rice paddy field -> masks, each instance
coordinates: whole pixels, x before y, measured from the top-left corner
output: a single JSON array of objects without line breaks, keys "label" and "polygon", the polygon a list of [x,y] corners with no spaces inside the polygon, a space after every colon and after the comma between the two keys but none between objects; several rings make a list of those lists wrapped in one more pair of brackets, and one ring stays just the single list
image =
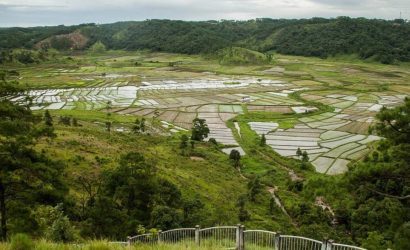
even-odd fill
[{"label": "rice paddy field", "polygon": [[[239,128],[244,125],[251,129],[255,138],[265,135],[267,144],[280,156],[298,159],[296,152],[298,148],[308,153],[309,159],[319,174],[337,175],[348,171],[349,164],[362,158],[371,150],[371,143],[382,138],[367,133],[381,107],[390,108],[401,104],[409,93],[410,67],[406,65],[385,65],[334,58],[325,60],[312,58],[276,55],[274,64],[254,66],[221,66],[218,62],[196,56],[159,53],[111,51],[101,55],[80,54],[67,56],[61,55],[54,61],[34,66],[13,65],[9,67],[20,72],[18,80],[30,89],[22,96],[9,96],[12,101],[30,106],[35,111],[51,110],[66,114],[77,114],[82,111],[89,111],[158,120],[167,133],[183,133],[191,128],[192,120],[198,117],[206,120],[210,130],[209,138],[213,138],[223,146],[223,152],[229,153],[231,149],[238,149],[243,155],[247,154],[243,144],[247,134],[242,134]],[[235,127],[228,126],[228,121],[237,121]]]}]

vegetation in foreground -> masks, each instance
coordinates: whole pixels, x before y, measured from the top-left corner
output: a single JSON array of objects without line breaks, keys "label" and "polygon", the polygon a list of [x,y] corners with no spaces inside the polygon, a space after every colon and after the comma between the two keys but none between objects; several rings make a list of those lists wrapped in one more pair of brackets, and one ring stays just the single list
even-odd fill
[{"label": "vegetation in foreground", "polygon": [[224,249],[222,248],[217,248],[210,246],[198,246],[187,244],[164,244],[156,245],[155,247],[147,245],[138,245],[130,247],[118,244],[101,241],[101,242],[97,241],[90,243],[76,244],[63,244],[53,243],[45,241],[34,242],[31,247],[27,247],[23,248],[15,247],[11,244],[0,244],[0,250],[59,250],[61,249],[68,250],[125,250],[129,249],[136,250],[150,250],[154,249],[159,250],[182,250],[180,249],[189,250],[207,250]]},{"label": "vegetation in foreground", "polygon": [[11,238],[10,242],[4,243],[0,243],[0,250],[58,250],[62,249],[67,250],[122,250],[130,249],[137,250],[149,250],[153,249],[162,250],[177,250],[181,249],[192,250],[208,250],[215,249],[215,247],[209,246],[197,246],[191,243],[169,244],[145,245],[144,244],[129,246],[124,242],[112,242],[97,240],[78,243],[55,243],[45,240],[33,240],[28,236],[24,234],[16,234]]}]

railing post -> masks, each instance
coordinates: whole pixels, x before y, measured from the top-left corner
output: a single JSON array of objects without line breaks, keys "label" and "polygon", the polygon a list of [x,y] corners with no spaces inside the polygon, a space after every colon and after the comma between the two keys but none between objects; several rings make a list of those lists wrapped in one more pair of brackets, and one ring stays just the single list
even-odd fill
[{"label": "railing post", "polygon": [[329,240],[328,239],[327,244],[326,250],[332,250],[334,241],[333,240]]},{"label": "railing post", "polygon": [[158,233],[158,244],[162,243],[161,242],[161,238],[162,230],[159,230]]},{"label": "railing post", "polygon": [[240,250],[240,226],[242,225],[238,224],[237,223],[236,232],[236,250]]},{"label": "railing post", "polygon": [[129,236],[127,236],[127,245],[129,249],[131,245],[131,237]]},{"label": "railing post", "polygon": [[199,246],[200,244],[200,227],[201,226],[197,225],[195,227],[195,244]]},{"label": "railing post", "polygon": [[282,233],[278,232],[275,234],[275,237],[274,241],[275,239],[274,245],[275,243],[275,250],[280,250],[280,245],[281,237],[280,239],[281,234]]},{"label": "railing post", "polygon": [[321,250],[328,250],[327,247],[328,243],[328,239],[326,238],[324,238],[322,242]]},{"label": "railing post", "polygon": [[246,226],[242,225],[240,227],[240,237],[239,250],[244,250],[245,248],[245,234],[244,236],[245,227]]}]

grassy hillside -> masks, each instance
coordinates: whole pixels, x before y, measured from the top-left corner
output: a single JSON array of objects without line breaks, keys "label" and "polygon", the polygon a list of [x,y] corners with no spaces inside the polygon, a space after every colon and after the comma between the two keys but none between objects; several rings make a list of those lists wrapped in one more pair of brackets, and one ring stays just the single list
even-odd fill
[{"label": "grassy hillside", "polygon": [[[108,133],[103,125],[104,117],[100,119],[91,112],[78,116],[71,112],[51,112],[52,115],[69,114],[80,118],[81,127],[71,127],[60,125],[56,126],[57,138],[42,142],[39,146],[39,150],[45,150],[52,158],[67,162],[66,174],[70,188],[70,195],[79,204],[86,194],[82,186],[78,182],[78,177],[82,175],[92,176],[93,172],[116,167],[120,155],[130,152],[141,152],[147,160],[155,165],[160,176],[169,180],[180,188],[183,198],[199,198],[205,205],[195,223],[205,226],[220,225],[235,225],[239,223],[237,201],[240,196],[247,194],[247,180],[244,180],[230,163],[227,155],[218,150],[213,144],[205,143],[197,144],[187,157],[182,155],[179,146],[180,141],[179,136],[168,137],[159,135],[136,135],[131,133],[115,132]],[[256,203],[247,203],[246,207],[252,215],[250,220],[246,224],[253,227],[260,227],[272,230],[277,230],[287,228],[291,230],[290,221],[279,210],[275,215],[275,220],[271,219],[269,213],[269,192],[263,192]],[[130,128],[134,118],[128,117],[113,116],[114,127]]]},{"label": "grassy hillside", "polygon": [[247,65],[268,64],[270,61],[270,57],[262,53],[243,48],[237,47],[229,47],[217,52],[217,54],[219,61],[221,65]]}]

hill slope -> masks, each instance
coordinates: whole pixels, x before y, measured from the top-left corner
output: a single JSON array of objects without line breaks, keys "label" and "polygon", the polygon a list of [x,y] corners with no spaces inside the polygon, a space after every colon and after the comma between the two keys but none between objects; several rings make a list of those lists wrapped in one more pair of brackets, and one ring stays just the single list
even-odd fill
[{"label": "hill slope", "polygon": [[296,20],[272,19],[259,19],[244,21],[204,21],[198,22],[163,20],[150,20],[138,22],[123,22],[102,25],[88,24],[67,27],[63,26],[27,28],[6,28],[0,29],[0,49],[27,48],[32,48],[41,41],[55,38],[59,35],[71,33],[75,31],[81,32],[88,40],[87,45],[78,47],[82,49],[99,41],[104,43],[108,49],[125,49],[129,50],[146,49],[178,53],[194,54],[214,52],[223,48],[234,46],[244,47],[262,52],[273,50],[286,54],[325,57],[341,54],[358,54],[362,59],[373,58],[384,63],[392,63],[396,61],[410,61],[410,24],[402,20],[389,21],[383,20],[373,20],[361,18],[353,19],[346,17],[333,19],[316,18]]},{"label": "hill slope", "polygon": [[226,48],[219,51],[217,52],[220,64],[225,65],[233,65],[258,64],[265,64],[269,62],[270,58],[266,55],[262,53],[255,51],[238,47],[229,47],[231,48]]}]

